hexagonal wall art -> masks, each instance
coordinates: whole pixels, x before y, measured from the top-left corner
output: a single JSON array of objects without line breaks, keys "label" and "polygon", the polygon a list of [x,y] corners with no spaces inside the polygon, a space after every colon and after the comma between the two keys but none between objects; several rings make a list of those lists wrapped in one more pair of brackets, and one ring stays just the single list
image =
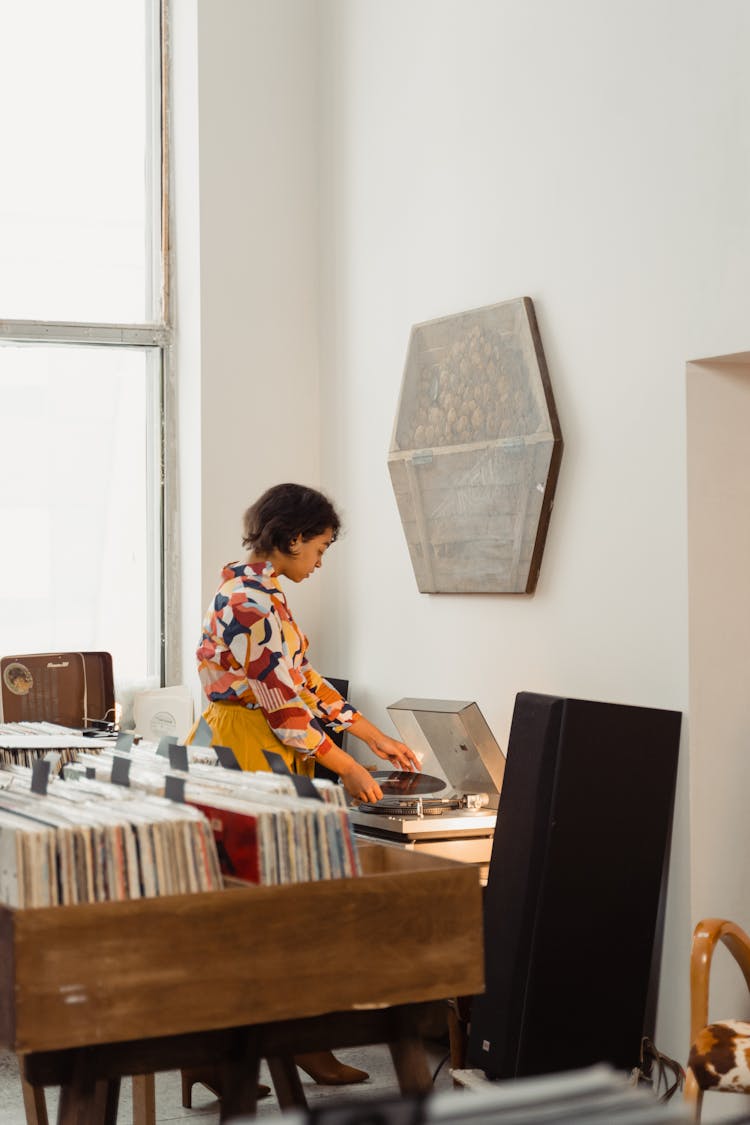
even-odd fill
[{"label": "hexagonal wall art", "polygon": [[390,475],[419,591],[440,593],[531,593],[536,587],[562,453],[563,443],[532,300],[520,298],[415,325],[411,331],[396,419],[388,459]]}]

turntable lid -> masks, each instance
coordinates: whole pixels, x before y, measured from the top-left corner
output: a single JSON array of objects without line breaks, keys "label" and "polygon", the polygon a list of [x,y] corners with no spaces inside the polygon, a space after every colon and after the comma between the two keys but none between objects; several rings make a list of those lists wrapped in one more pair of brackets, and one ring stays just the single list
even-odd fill
[{"label": "turntable lid", "polygon": [[476,702],[432,699],[404,698],[391,705],[387,709],[404,742],[424,755],[422,765],[426,773],[436,772],[435,765],[457,793],[462,794],[483,792],[489,794],[491,806],[496,807],[505,768],[505,758]]}]

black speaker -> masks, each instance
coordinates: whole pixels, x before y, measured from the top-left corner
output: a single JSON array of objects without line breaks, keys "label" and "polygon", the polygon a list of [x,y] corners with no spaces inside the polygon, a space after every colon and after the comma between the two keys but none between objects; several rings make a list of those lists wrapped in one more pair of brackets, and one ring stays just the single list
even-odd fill
[{"label": "black speaker", "polygon": [[679,712],[525,693],[516,696],[485,899],[485,993],[473,999],[467,1064],[483,1070],[493,1079],[571,1070],[604,1061],[627,1071],[638,1063],[642,1035],[653,1031],[681,719]]}]

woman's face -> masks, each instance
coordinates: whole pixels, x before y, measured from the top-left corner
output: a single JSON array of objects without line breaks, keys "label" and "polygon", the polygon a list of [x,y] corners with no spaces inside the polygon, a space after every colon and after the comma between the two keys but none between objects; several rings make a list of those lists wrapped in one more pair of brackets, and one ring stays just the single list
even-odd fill
[{"label": "woman's face", "polygon": [[290,546],[290,553],[284,556],[280,567],[276,567],[278,573],[296,582],[300,582],[308,577],[318,568],[322,565],[323,555],[333,540],[333,529],[327,529],[323,533],[305,541],[299,535]]}]

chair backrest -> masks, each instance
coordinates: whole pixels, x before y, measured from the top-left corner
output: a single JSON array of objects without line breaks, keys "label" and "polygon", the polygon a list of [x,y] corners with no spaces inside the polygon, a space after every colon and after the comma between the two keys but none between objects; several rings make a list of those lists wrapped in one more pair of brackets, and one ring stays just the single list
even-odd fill
[{"label": "chair backrest", "polygon": [[[333,771],[326,767],[324,763],[316,760],[314,767],[314,776],[336,782],[338,781],[338,775]],[[324,678],[346,699],[348,699],[349,685],[349,680],[335,677],[325,676]],[[335,732],[327,729],[328,735],[337,746],[344,747],[344,732]]]},{"label": "chair backrest", "polygon": [[4,722],[46,721],[76,728],[94,725],[96,721],[112,722],[115,718],[115,707],[112,660],[108,652],[58,652],[50,653],[11,655],[0,658],[0,687]]},{"label": "chair backrest", "polygon": [[[326,680],[346,699],[348,699],[349,685],[349,680],[345,679],[325,676]],[[344,732],[337,732],[328,730],[327,733],[334,743],[340,747],[344,746]]]}]

